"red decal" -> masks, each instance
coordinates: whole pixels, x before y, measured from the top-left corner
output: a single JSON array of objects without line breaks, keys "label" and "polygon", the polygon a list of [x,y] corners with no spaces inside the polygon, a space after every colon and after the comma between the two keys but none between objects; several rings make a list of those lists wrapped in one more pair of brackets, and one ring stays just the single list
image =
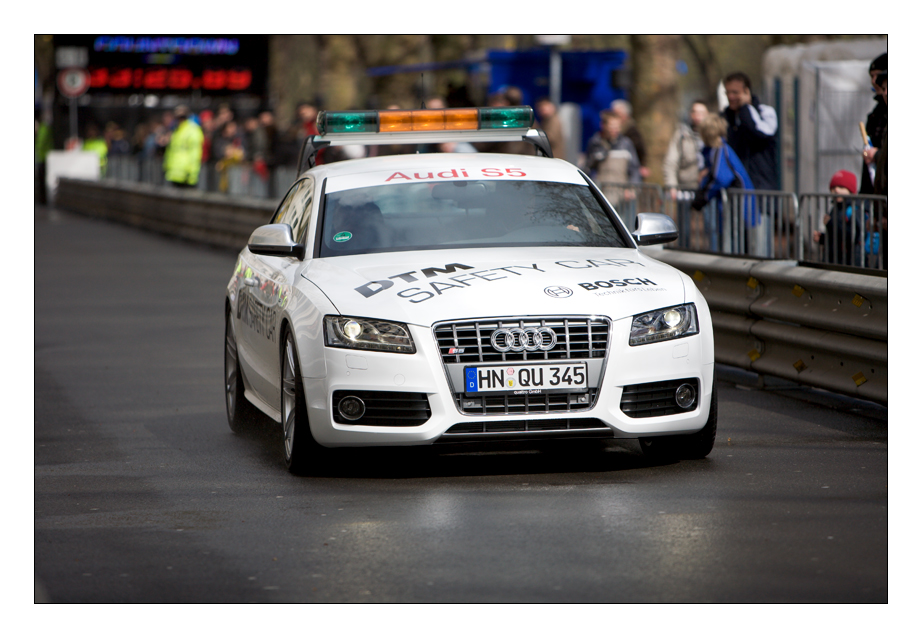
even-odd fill
[{"label": "red decal", "polygon": [[412,181],[411,178],[399,172],[396,172],[384,181],[388,182],[394,179],[399,178],[408,180]]},{"label": "red decal", "polygon": [[484,176],[489,177],[503,177],[503,172],[499,169],[485,168],[481,171]]},{"label": "red decal", "polygon": [[506,168],[506,172],[509,176],[518,177],[523,177],[527,175],[522,169],[514,168]]},{"label": "red decal", "polygon": [[438,177],[443,178],[449,178],[453,177],[455,178],[459,177],[457,170],[453,169],[450,171],[445,171],[438,173]]}]

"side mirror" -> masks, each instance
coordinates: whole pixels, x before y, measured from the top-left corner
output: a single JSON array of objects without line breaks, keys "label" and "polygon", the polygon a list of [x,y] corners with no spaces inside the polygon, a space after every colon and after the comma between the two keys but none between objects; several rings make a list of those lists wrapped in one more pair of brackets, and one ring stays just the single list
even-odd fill
[{"label": "side mirror", "polygon": [[647,246],[671,242],[678,239],[678,230],[673,220],[667,215],[660,213],[638,213],[636,220],[636,229],[632,234],[639,246]]},{"label": "side mirror", "polygon": [[304,260],[305,248],[294,240],[291,228],[288,224],[269,224],[257,228],[250,236],[247,247],[253,254],[268,256],[293,257]]}]

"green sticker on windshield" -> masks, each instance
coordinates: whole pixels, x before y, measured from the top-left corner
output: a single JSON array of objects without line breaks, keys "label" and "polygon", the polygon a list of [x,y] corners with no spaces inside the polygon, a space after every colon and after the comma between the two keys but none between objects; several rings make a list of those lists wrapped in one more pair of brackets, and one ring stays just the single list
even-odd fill
[{"label": "green sticker on windshield", "polygon": [[336,242],[344,242],[349,241],[352,237],[352,233],[347,231],[343,231],[336,234],[332,239]]}]

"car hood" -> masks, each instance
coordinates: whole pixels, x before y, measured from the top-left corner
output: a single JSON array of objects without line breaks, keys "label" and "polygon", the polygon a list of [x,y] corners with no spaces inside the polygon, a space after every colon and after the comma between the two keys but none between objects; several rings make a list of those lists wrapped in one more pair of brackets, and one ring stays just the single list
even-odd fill
[{"label": "car hood", "polygon": [[692,295],[686,293],[686,286],[694,286],[685,274],[634,249],[570,247],[529,247],[525,248],[473,248],[450,250],[380,253],[311,260],[301,275],[317,286],[343,315],[384,319],[425,326],[446,320],[517,315],[603,315],[615,320],[659,308],[683,303]]}]

